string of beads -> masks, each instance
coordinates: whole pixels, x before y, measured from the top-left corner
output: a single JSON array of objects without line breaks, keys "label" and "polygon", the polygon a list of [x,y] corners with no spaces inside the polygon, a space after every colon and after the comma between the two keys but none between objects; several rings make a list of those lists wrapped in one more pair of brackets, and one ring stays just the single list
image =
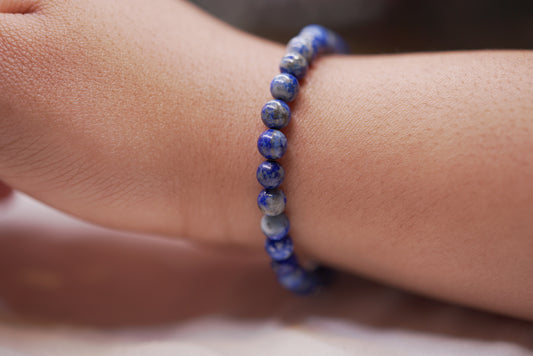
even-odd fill
[{"label": "string of beads", "polygon": [[260,135],[257,144],[259,152],[267,159],[258,166],[257,173],[257,180],[264,188],[258,195],[257,202],[260,209],[264,215],[261,220],[261,230],[266,236],[265,248],[272,260],[272,267],[280,284],[292,292],[299,294],[309,294],[315,292],[325,281],[324,269],[320,268],[309,270],[302,267],[294,252],[293,242],[289,234],[290,223],[288,217],[284,213],[287,200],[283,191],[279,188],[285,177],[284,169],[277,160],[283,156],[287,149],[287,139],[281,130],[288,125],[291,119],[291,111],[288,104],[297,98],[300,87],[299,81],[304,78],[311,64],[317,55],[331,53],[348,53],[348,47],[342,38],[334,32],[319,25],[310,25],[303,28],[298,36],[291,39],[287,45],[286,52],[280,63],[280,74],[274,77],[269,88],[274,100],[268,101],[261,110],[261,117],[263,122],[268,129]]}]

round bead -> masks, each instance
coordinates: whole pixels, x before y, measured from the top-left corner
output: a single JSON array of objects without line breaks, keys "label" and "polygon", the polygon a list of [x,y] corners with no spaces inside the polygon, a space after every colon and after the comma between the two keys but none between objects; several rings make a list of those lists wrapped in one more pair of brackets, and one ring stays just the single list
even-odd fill
[{"label": "round bead", "polygon": [[278,274],[278,279],[279,283],[283,285],[287,289],[295,293],[304,295],[309,294],[313,292],[317,289],[318,285],[318,281],[313,274],[306,271],[300,267],[298,267],[291,272],[283,274]]},{"label": "round bead", "polygon": [[277,277],[284,275],[292,273],[296,270],[300,268],[299,263],[294,253],[287,258],[288,259],[278,261],[274,260],[272,260],[271,265],[272,268],[275,273]]},{"label": "round bead", "polygon": [[278,159],[282,157],[286,151],[287,147],[287,140],[285,136],[280,130],[270,129],[263,132],[259,137],[257,142],[257,146],[259,151],[265,158],[270,159]]},{"label": "round bead", "polygon": [[308,25],[302,29],[299,36],[309,38],[317,46],[318,52],[323,53],[349,53],[349,48],[346,42],[336,33],[319,25]]},{"label": "round bead", "polygon": [[269,239],[274,240],[279,240],[286,236],[288,232],[290,227],[290,223],[288,218],[285,214],[281,214],[276,216],[272,216],[264,215],[261,220],[261,230]]},{"label": "round bead", "polygon": [[308,64],[306,60],[303,56],[298,53],[287,53],[282,59],[280,65],[280,70],[282,73],[286,73],[290,74],[294,76],[298,79],[302,79],[306,75],[308,68]]},{"label": "round bead", "polygon": [[268,127],[272,129],[279,129],[283,128],[289,124],[291,117],[291,112],[289,107],[284,101],[280,100],[271,100],[264,105],[261,111],[261,117],[264,124]]},{"label": "round bead", "polygon": [[350,52],[348,44],[344,40],[342,37],[335,33],[331,31],[330,30],[331,36],[328,45],[331,51],[331,52],[341,54],[347,54]]},{"label": "round bead", "polygon": [[311,37],[298,36],[291,39],[288,44],[286,49],[287,53],[298,53],[304,57],[309,65],[316,56],[317,52],[316,44],[312,41]]},{"label": "round bead", "polygon": [[295,254],[290,255],[287,259],[278,261],[274,260],[272,260],[271,264],[273,271],[277,274],[275,275],[280,276],[294,272],[296,269],[300,268],[299,265],[298,261],[295,255]]},{"label": "round bead", "polygon": [[289,236],[285,236],[283,239],[277,240],[272,240],[267,238],[265,244],[265,249],[270,256],[273,260],[278,261],[284,260],[288,258],[292,255],[293,249],[293,245],[292,240]]},{"label": "round bead", "polygon": [[271,83],[270,89],[272,96],[276,99],[284,100],[286,102],[290,102],[294,100],[297,96],[299,91],[299,85],[298,81],[296,77],[290,74],[285,73],[281,73],[274,78]]},{"label": "round bead", "polygon": [[256,173],[258,182],[266,189],[270,189],[277,188],[282,182],[284,178],[285,173],[283,168],[277,161],[268,160],[261,163],[258,168]]},{"label": "round bead", "polygon": [[310,39],[317,50],[318,53],[322,53],[327,52],[328,46],[328,30],[322,26],[318,25],[308,25],[303,28],[300,32],[299,36]]},{"label": "round bead", "polygon": [[263,189],[259,194],[257,200],[258,205],[260,209],[265,215],[274,216],[281,214],[284,211],[286,203],[286,199],[285,195],[282,190],[278,189]]}]

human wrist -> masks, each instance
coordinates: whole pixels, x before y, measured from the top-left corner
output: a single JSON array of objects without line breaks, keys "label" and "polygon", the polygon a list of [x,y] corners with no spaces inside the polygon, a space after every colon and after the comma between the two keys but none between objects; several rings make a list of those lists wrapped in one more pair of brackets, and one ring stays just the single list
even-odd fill
[{"label": "human wrist", "polygon": [[[261,216],[250,197],[256,194],[257,183],[250,174],[250,167],[257,166],[259,158],[252,153],[256,150],[254,137],[262,128],[261,122],[256,120],[263,102],[269,98],[268,85],[283,51],[281,46],[240,33],[228,33],[233,50],[220,53],[212,52],[204,60],[204,67],[210,68],[208,86],[199,81],[194,89],[177,87],[175,96],[181,99],[174,109],[179,125],[179,130],[175,132],[174,140],[180,148],[172,151],[168,170],[166,204],[171,212],[167,219],[170,234],[198,241],[226,245],[246,246],[258,249],[262,247],[261,234],[256,223]],[[179,226],[172,227],[173,213],[184,217]]]}]

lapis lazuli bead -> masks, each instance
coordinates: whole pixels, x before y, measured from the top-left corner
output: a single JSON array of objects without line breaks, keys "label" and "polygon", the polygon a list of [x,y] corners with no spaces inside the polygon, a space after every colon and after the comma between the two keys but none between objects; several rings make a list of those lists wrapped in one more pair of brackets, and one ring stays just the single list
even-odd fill
[{"label": "lapis lazuli bead", "polygon": [[304,27],[300,32],[300,37],[308,38],[318,47],[318,52],[323,53],[349,53],[349,48],[347,43],[336,33],[322,26],[318,25],[310,25]]},{"label": "lapis lazuli bead", "polygon": [[306,74],[308,69],[308,64],[306,60],[303,56],[298,53],[287,53],[282,59],[280,65],[280,70],[282,73],[286,73],[290,74],[294,76],[299,80],[303,78]]},{"label": "lapis lazuli bead", "polygon": [[272,260],[271,264],[273,271],[277,274],[275,275],[280,276],[294,272],[296,269],[300,268],[299,263],[294,253],[288,258],[280,261]]},{"label": "lapis lazuli bead", "polygon": [[315,58],[317,53],[317,49],[316,44],[311,37],[300,36],[296,36],[289,41],[286,48],[286,53],[298,53],[304,57],[309,65]]},{"label": "lapis lazuli bead", "polygon": [[341,36],[336,33],[332,31],[330,31],[331,35],[330,40],[329,38],[328,46],[331,52],[341,54],[347,54],[350,52],[349,47],[347,43]]},{"label": "lapis lazuli bead", "polygon": [[272,160],[268,160],[261,163],[258,168],[256,174],[258,182],[266,189],[273,189],[279,187],[283,181],[285,173],[283,167],[277,162]]},{"label": "lapis lazuli bead", "polygon": [[288,235],[283,238],[279,240],[272,240],[267,237],[265,244],[265,249],[272,259],[278,261],[284,260],[288,258],[292,255],[293,249],[293,245],[292,240]]},{"label": "lapis lazuli bead", "polygon": [[261,117],[264,124],[268,127],[272,129],[279,129],[283,128],[289,124],[291,117],[291,111],[288,105],[284,101],[280,100],[271,100],[264,105],[261,111]]},{"label": "lapis lazuli bead", "polygon": [[279,240],[287,235],[290,227],[290,223],[288,218],[285,214],[281,214],[276,216],[271,216],[265,215],[262,217],[260,226],[262,231],[269,239],[274,240]]},{"label": "lapis lazuli bead", "polygon": [[287,289],[295,293],[304,295],[309,294],[315,291],[318,286],[318,282],[316,278],[313,274],[306,271],[300,267],[298,267],[289,273],[283,274],[278,274],[278,279],[279,283],[283,285]]},{"label": "lapis lazuli bead", "polygon": [[299,85],[298,81],[296,77],[290,74],[282,73],[276,76],[275,76],[271,83],[270,89],[272,96],[276,99],[284,100],[286,102],[290,102],[294,100],[297,96],[299,91]]},{"label": "lapis lazuli bead", "polygon": [[283,156],[287,149],[287,140],[285,136],[280,130],[270,129],[263,132],[259,137],[257,142],[257,146],[259,151],[265,158],[270,159],[278,159]]},{"label": "lapis lazuli bead", "polygon": [[328,30],[322,26],[318,25],[308,25],[303,28],[300,32],[299,36],[309,38],[317,49],[318,53],[322,53],[327,52],[328,48],[328,39],[329,33],[328,35],[329,30]]},{"label": "lapis lazuli bead", "polygon": [[263,189],[259,194],[257,200],[258,205],[260,209],[265,215],[274,216],[281,214],[284,210],[286,205],[286,197],[281,189]]}]

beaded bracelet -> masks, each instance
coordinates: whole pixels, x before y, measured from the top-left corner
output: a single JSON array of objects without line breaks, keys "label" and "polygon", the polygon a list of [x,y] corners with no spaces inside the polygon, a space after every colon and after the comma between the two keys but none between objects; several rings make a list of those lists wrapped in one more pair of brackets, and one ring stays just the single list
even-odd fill
[{"label": "beaded bracelet", "polygon": [[319,25],[310,25],[303,28],[297,37],[292,38],[288,43],[286,54],[282,59],[280,65],[281,74],[277,75],[271,82],[270,91],[275,100],[271,100],[264,105],[261,112],[262,122],[269,128],[261,134],[257,142],[258,151],[268,160],[261,163],[257,170],[257,180],[265,189],[260,192],[257,199],[258,206],[264,215],[261,221],[261,230],[266,236],[265,249],[272,259],[272,266],[280,284],[289,290],[298,294],[309,294],[315,291],[325,283],[326,270],[320,267],[312,270],[304,269],[298,261],[293,251],[293,243],[291,238],[288,234],[290,225],[288,217],[283,213],[286,205],[286,197],[284,193],[279,187],[284,179],[285,173],[283,168],[276,160],[283,156],[287,148],[287,140],[285,136],[280,130],[289,124],[291,117],[291,111],[287,103],[295,99],[299,91],[299,82],[306,74],[309,66],[318,54],[327,53],[348,53],[348,46],[339,35]]}]

